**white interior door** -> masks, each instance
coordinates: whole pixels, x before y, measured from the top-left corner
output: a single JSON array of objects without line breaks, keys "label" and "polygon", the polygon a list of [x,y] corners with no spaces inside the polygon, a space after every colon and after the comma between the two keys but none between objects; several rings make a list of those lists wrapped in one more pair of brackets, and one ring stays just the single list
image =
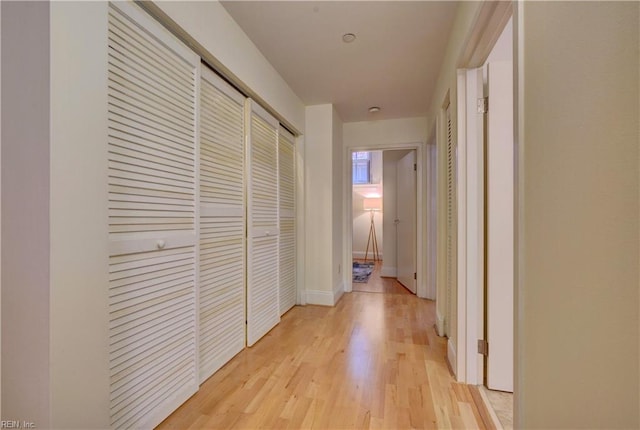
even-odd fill
[{"label": "white interior door", "polygon": [[397,237],[397,277],[398,281],[415,294],[416,292],[416,221],[416,152],[412,150],[397,162],[397,187],[396,191],[397,207],[396,221]]},{"label": "white interior door", "polygon": [[199,189],[200,217],[199,256],[199,382],[204,381],[245,347],[245,237],[244,110],[245,97],[208,69],[203,67],[200,90],[200,111],[199,134],[200,140],[199,163],[200,184]]},{"label": "white interior door", "polygon": [[279,300],[279,244],[278,189],[278,122],[262,108],[249,100],[247,104],[248,120],[247,171],[249,172],[247,228],[248,245],[247,256],[247,345],[252,346],[280,321]]},{"label": "white interior door", "polygon": [[280,126],[278,143],[279,203],[279,308],[281,316],[294,306],[296,301],[296,285],[295,254],[296,250],[295,243],[295,172],[294,157],[295,153],[294,136]]},{"label": "white interior door", "polygon": [[196,279],[196,110],[199,58],[160,25],[132,3],[110,3],[109,12],[108,104],[109,278],[110,415],[112,428],[153,428],[197,390]]},{"label": "white interior door", "polygon": [[513,70],[511,61],[489,62],[488,69],[488,84],[489,106],[487,121],[487,286],[487,339],[489,347],[487,359],[487,386],[491,389],[513,392],[513,319],[514,233],[514,199],[513,104]]}]

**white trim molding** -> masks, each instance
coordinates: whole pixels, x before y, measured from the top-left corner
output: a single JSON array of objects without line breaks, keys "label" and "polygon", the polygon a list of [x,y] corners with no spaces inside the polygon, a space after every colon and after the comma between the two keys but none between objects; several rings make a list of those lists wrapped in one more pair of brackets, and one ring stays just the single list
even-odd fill
[{"label": "white trim molding", "polygon": [[393,278],[397,277],[397,269],[396,267],[386,266],[382,266],[381,271],[381,277],[389,277]]},{"label": "white trim molding", "polygon": [[332,292],[331,291],[311,290],[306,290],[305,295],[306,300],[306,304],[311,305],[331,306],[335,306],[345,292],[343,283],[337,289]]},{"label": "white trim molding", "polygon": [[[417,242],[416,246],[417,296],[421,298],[427,298],[427,291],[425,271],[426,267],[426,257],[423,244],[427,239],[425,226],[421,220],[426,216],[426,199],[419,197],[424,195],[425,187],[423,183],[425,179],[423,162],[426,142],[421,141],[406,143],[390,143],[386,145],[364,147],[356,146],[351,147],[345,146],[343,155],[344,159],[343,175],[344,195],[343,204],[344,210],[343,215],[345,220],[353,220],[353,206],[351,160],[352,152],[359,151],[377,151],[411,149],[416,151],[417,176],[416,181],[416,207],[417,213],[416,224]],[[353,222],[346,222],[344,227],[345,233],[343,241],[344,256],[343,267],[351,267],[353,255],[352,251]],[[344,292],[352,292],[352,280],[345,270],[344,285]]]},{"label": "white trim molding", "polygon": [[481,69],[458,70],[458,159],[459,163],[458,188],[458,269],[457,296],[457,334],[455,347],[457,354],[455,373],[458,381],[470,384],[482,384],[484,375],[483,364],[483,356],[477,353],[477,341],[484,338],[484,314],[483,310],[484,268],[484,135],[483,116],[477,112],[476,100],[483,97],[483,78]]},{"label": "white trim molding", "polygon": [[436,311],[436,328],[438,336],[443,337],[445,336],[444,322],[445,318],[443,314],[441,314],[437,309]]},{"label": "white trim molding", "polygon": [[458,365],[457,356],[455,349],[454,343],[451,339],[447,339],[447,359],[451,368],[456,376],[456,380],[459,380],[457,369]]},{"label": "white trim molding", "polygon": [[306,304],[310,305],[314,305],[333,306],[334,304],[334,297],[333,293],[329,291],[311,290],[306,290]]}]

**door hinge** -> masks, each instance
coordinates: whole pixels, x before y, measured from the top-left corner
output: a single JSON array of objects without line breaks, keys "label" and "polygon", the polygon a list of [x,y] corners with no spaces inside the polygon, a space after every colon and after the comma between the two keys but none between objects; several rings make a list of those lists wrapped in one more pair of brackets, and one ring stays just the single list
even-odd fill
[{"label": "door hinge", "polygon": [[488,355],[488,342],[485,340],[478,340],[478,353],[483,355],[486,356]]},{"label": "door hinge", "polygon": [[488,97],[483,97],[485,98],[478,98],[477,101],[477,113],[482,114],[487,113],[488,111]]},{"label": "door hinge", "polygon": [[417,164],[414,163],[414,167],[413,165],[414,168],[414,171],[417,171]]},{"label": "door hinge", "polygon": [[417,280],[417,272],[414,272],[414,280]]}]

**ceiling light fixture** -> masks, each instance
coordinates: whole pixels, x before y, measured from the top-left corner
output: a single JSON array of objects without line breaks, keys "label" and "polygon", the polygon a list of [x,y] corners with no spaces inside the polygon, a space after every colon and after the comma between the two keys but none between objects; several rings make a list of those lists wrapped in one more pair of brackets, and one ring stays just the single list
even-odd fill
[{"label": "ceiling light fixture", "polygon": [[368,109],[369,113],[376,113],[380,111],[381,109],[381,108],[377,106],[373,106]]},{"label": "ceiling light fixture", "polygon": [[356,37],[356,35],[352,33],[345,33],[342,37],[343,42],[348,43],[355,41]]}]

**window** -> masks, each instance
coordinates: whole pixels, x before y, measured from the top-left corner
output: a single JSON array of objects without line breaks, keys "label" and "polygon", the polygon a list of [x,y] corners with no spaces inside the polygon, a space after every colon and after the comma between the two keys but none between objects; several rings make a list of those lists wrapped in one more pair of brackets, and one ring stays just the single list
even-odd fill
[{"label": "window", "polygon": [[371,163],[371,152],[352,152],[352,184],[367,184],[371,183],[371,173],[370,169]]}]

